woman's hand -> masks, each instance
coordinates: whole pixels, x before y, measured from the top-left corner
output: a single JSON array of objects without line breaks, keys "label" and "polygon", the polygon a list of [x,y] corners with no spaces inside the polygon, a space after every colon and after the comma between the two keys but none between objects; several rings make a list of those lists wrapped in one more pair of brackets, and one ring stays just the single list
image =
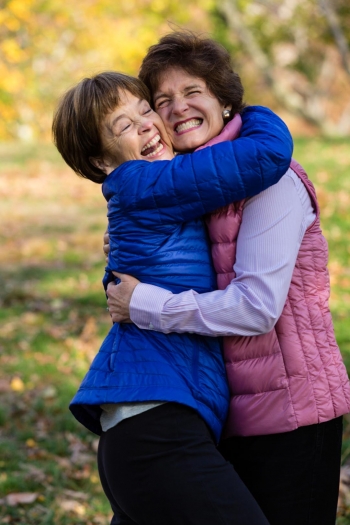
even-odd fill
[{"label": "woman's hand", "polygon": [[122,274],[115,272],[112,273],[122,281],[118,285],[112,282],[108,284],[106,293],[108,297],[107,303],[108,305],[110,314],[113,322],[124,323],[131,323],[129,308],[132,295],[135,288],[140,281],[133,277],[126,274]]},{"label": "woman's hand", "polygon": [[110,249],[109,238],[109,234],[107,229],[105,233],[104,232],[103,243],[103,251],[105,255],[105,258],[107,264],[108,262],[108,256]]}]

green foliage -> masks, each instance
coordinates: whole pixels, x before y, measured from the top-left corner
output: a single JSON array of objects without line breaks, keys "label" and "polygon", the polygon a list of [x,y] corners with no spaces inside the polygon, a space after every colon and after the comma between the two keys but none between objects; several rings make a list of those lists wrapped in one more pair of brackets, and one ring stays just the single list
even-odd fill
[{"label": "green foliage", "polygon": [[[0,193],[3,200],[0,235],[2,246],[0,284],[0,345],[1,365],[0,380],[1,430],[0,453],[0,497],[19,492],[19,502],[7,506],[7,500],[0,499],[0,522],[30,525],[107,524],[110,510],[100,485],[96,467],[96,437],[84,430],[69,413],[68,405],[110,325],[101,284],[104,266],[101,235],[105,228],[105,206],[99,187],[80,180],[65,168],[52,147],[32,148],[38,153],[7,144],[0,152]],[[24,492],[34,495],[34,501],[29,504],[21,501]]]}]

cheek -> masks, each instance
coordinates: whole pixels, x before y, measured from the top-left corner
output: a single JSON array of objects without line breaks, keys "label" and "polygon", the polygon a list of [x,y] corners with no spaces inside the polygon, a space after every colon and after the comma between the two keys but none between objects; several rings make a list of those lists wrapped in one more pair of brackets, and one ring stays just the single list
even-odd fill
[{"label": "cheek", "polygon": [[210,129],[214,131],[216,135],[217,134],[220,133],[223,128],[225,124],[223,120],[221,112],[219,114],[216,110],[214,114],[214,111],[210,122]]},{"label": "cheek", "polygon": [[170,114],[169,110],[166,109],[168,108],[163,108],[165,109],[159,110],[156,112],[162,124],[167,128],[170,126]]},{"label": "cheek", "polygon": [[175,133],[173,129],[173,126],[169,125],[168,126],[165,122],[164,124],[165,132],[163,139],[168,142],[172,144],[173,144],[176,139]]}]

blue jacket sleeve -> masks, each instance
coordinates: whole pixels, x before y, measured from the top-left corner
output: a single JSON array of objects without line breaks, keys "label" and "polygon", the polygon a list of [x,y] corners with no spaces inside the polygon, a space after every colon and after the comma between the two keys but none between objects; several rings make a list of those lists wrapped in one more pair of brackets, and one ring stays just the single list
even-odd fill
[{"label": "blue jacket sleeve", "polygon": [[127,213],[141,217],[147,212],[148,221],[166,223],[189,221],[230,203],[259,193],[277,182],[287,170],[291,161],[293,142],[287,127],[279,117],[268,109],[258,106],[247,107],[242,116],[243,124],[240,137],[232,142],[225,142],[206,148],[194,153],[175,157],[173,161],[157,161],[152,163],[145,161],[131,161],[120,166],[110,180],[113,187],[109,187],[109,176],[104,184],[104,195],[108,199],[108,193],[117,194],[120,208]]}]

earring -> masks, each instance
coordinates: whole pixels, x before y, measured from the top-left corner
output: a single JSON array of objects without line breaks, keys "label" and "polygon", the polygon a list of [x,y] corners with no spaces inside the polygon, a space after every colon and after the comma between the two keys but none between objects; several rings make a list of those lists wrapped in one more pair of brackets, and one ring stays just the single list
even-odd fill
[{"label": "earring", "polygon": [[228,119],[231,115],[231,114],[230,110],[226,109],[225,108],[222,112],[222,115],[223,119]]}]

